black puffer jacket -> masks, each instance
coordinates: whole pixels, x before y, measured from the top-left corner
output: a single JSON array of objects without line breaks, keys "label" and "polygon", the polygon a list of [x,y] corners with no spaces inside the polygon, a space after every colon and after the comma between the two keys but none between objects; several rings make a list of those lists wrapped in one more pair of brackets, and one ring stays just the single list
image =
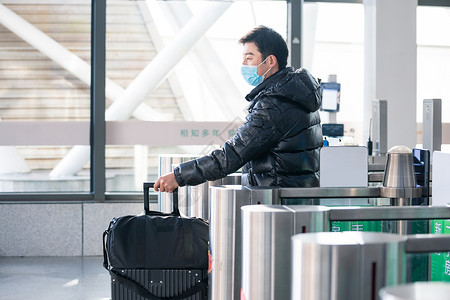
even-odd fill
[{"label": "black puffer jacket", "polygon": [[254,186],[307,187],[319,186],[319,152],[322,145],[322,137],[319,112],[321,101],[320,86],[307,70],[303,69],[295,70],[289,67],[274,74],[252,90],[245,98],[250,101],[249,112],[244,123],[233,138],[225,143],[222,149],[213,151],[210,155],[182,164],[174,170],[176,180],[180,186],[189,185],[196,185],[204,182],[222,178],[234,172],[243,167],[243,181]]}]

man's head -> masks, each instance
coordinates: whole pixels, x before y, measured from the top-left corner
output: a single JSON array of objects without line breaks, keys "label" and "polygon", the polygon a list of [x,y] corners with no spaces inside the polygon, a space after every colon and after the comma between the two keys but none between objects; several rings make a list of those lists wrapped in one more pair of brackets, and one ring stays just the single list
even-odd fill
[{"label": "man's head", "polygon": [[278,67],[277,69],[281,70],[285,68],[287,64],[287,60],[289,53],[287,45],[282,36],[272,29],[264,26],[258,26],[252,30],[240,39],[239,42],[245,46],[246,44],[250,43],[254,43],[257,49],[262,56],[262,61],[270,55],[275,56]]}]

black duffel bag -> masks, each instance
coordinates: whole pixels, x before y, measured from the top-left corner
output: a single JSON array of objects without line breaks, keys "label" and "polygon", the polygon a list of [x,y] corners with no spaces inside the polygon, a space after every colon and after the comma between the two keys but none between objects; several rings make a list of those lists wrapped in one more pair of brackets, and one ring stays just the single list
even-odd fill
[{"label": "black duffel bag", "polygon": [[[154,185],[151,183],[144,183],[144,203],[145,215],[130,215],[112,219],[107,230],[103,233],[104,267],[111,272],[112,281],[118,280],[123,286],[144,297],[150,299],[184,299],[207,288],[208,252],[209,230],[208,222],[202,219],[181,216],[178,207],[177,191],[174,191],[173,196],[174,209],[172,213],[165,213],[149,210],[149,189]],[[185,270],[202,270],[204,275],[198,283],[173,297],[162,297],[152,294],[146,287],[148,283],[138,282],[129,276],[125,276],[127,270],[174,270],[178,271]]]}]

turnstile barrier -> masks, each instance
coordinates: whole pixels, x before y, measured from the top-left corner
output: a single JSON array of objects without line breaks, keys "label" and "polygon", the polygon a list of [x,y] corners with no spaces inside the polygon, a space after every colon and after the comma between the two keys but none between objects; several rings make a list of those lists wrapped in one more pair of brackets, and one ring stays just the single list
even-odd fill
[{"label": "turnstile barrier", "polygon": [[[210,188],[210,208],[211,212],[210,227],[210,244],[212,259],[212,272],[210,278],[210,294],[212,300],[231,299],[240,299],[241,281],[241,266],[246,265],[242,260],[241,223],[240,214],[236,215],[242,206],[252,204],[279,204],[283,198],[311,198],[319,199],[346,198],[351,203],[353,199],[369,198],[373,199],[380,198],[382,187],[352,188],[274,188],[270,189],[258,188],[250,188],[239,186],[216,186]],[[328,221],[352,221],[391,220],[421,220],[444,219],[450,218],[450,208],[440,207],[399,206],[395,207],[384,206],[382,207],[332,207],[328,213]],[[257,299],[248,296],[246,300]]]},{"label": "turnstile barrier", "polygon": [[255,204],[277,204],[279,200],[278,188],[249,188],[239,185],[225,185],[223,186],[214,186],[210,188],[210,250],[212,261],[212,267],[210,279],[209,290],[210,299],[219,300],[240,300],[242,266],[241,207],[246,205]]},{"label": "turnstile barrier", "polygon": [[339,300],[380,299],[378,293],[382,287],[405,283],[406,277],[406,252],[432,252],[450,249],[450,236],[445,237],[433,235],[413,235],[407,236],[387,233],[365,232],[321,232],[317,233],[296,234],[292,238],[292,275],[291,279],[292,295],[291,300],[321,300],[332,299]]},{"label": "turnstile barrier", "polygon": [[301,205],[293,206],[271,205],[249,205],[241,207],[242,213],[242,277],[241,300],[248,299],[268,300],[283,299],[290,299],[290,284],[291,272],[290,237],[297,233],[326,231],[329,227],[328,215],[329,209],[321,206],[307,206]]}]

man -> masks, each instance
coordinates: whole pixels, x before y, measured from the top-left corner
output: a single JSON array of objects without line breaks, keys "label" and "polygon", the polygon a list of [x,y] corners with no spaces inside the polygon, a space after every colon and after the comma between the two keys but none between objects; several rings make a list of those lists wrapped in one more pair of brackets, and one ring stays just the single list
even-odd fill
[{"label": "man", "polygon": [[200,184],[204,182],[220,179],[242,168],[243,176],[242,181],[252,186],[309,187],[319,186],[319,152],[323,142],[318,110],[321,104],[320,86],[306,69],[295,70],[291,67],[287,67],[288,49],[285,41],[277,32],[264,26],[258,26],[238,41],[243,45],[243,64],[241,68],[242,75],[247,82],[256,87],[245,97],[250,104],[245,122],[238,130],[235,136],[224,144],[223,149],[211,151],[211,154],[182,164],[171,173],[161,176],[154,185],[154,191],[171,192],[179,186]]}]

